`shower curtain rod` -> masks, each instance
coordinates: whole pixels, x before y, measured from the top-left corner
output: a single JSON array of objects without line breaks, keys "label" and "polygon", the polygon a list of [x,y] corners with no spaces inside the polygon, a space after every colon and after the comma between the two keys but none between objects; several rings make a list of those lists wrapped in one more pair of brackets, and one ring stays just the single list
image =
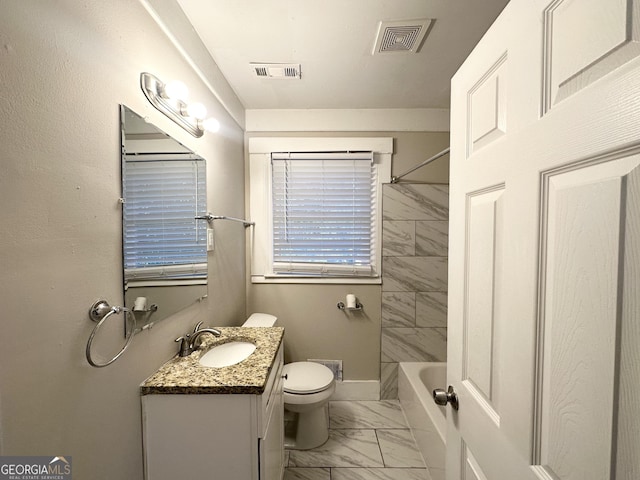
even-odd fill
[{"label": "shower curtain rod", "polygon": [[446,149],[440,152],[426,160],[400,175],[396,176],[392,176],[391,183],[397,183],[401,178],[426,165],[449,153],[450,149],[448,146]]}]

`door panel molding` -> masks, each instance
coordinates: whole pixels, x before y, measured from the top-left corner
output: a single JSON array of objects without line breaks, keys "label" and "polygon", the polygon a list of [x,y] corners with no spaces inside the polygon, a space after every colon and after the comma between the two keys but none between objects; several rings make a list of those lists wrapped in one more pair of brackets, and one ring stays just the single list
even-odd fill
[{"label": "door panel molding", "polygon": [[467,93],[467,158],[479,149],[491,143],[502,136],[507,132],[507,118],[506,114],[507,88],[506,72],[507,52],[504,52],[478,80]]},{"label": "door panel molding", "polygon": [[505,190],[504,183],[466,194],[465,221],[465,239],[463,330],[463,349],[462,378],[470,394],[498,427],[500,422],[499,407],[499,385],[496,352],[496,335],[499,330],[499,309],[496,303],[496,291],[500,290],[500,265],[503,236],[503,226],[502,201]]},{"label": "door panel molding", "polygon": [[488,480],[482,469],[470,450],[466,443],[462,440],[461,451],[461,464],[462,480]]},{"label": "door panel molding", "polygon": [[535,388],[533,460],[535,471],[542,479],[543,472],[555,479],[566,480],[614,478],[617,444],[621,329],[624,325],[621,311],[623,280],[625,273],[625,229],[628,221],[637,222],[637,208],[627,200],[638,197],[637,186],[629,190],[629,176],[640,176],[640,148],[636,146],[585,159],[541,174],[541,208],[539,282],[537,326],[538,335]]},{"label": "door panel molding", "polygon": [[[544,115],[561,101],[571,96],[612,71],[640,55],[639,32],[640,0],[609,0],[608,2],[553,0],[543,12],[543,87],[542,110]],[[594,15],[592,9],[601,9],[600,15]],[[567,35],[566,31],[572,31],[572,35]],[[589,42],[585,42],[584,38],[589,38]]]}]

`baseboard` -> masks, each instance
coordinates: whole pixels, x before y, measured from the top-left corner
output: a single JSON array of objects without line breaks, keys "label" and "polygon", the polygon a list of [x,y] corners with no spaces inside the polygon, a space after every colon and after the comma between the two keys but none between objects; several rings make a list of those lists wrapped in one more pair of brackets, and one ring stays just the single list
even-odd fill
[{"label": "baseboard", "polygon": [[330,400],[380,400],[380,381],[376,380],[345,380],[336,382],[336,390]]}]

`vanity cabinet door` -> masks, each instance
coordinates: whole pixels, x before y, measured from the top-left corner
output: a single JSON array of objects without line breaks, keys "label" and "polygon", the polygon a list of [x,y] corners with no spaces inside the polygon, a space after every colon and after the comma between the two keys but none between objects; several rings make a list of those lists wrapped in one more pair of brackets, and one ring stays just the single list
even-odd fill
[{"label": "vanity cabinet door", "polygon": [[282,480],[284,469],[284,410],[282,370],[283,364],[282,360],[281,349],[274,366],[274,384],[266,403],[264,422],[264,433],[262,437],[259,441],[260,469],[260,480]]},{"label": "vanity cabinet door", "polygon": [[174,480],[179,479],[218,480],[258,480],[258,448],[255,415],[250,414],[255,407],[255,395],[169,395],[155,394],[142,397],[145,475],[145,480]]},{"label": "vanity cabinet door", "polygon": [[142,403],[145,474],[145,480],[170,480],[183,479],[214,480],[282,480],[284,469],[284,407],[282,371],[283,365],[283,352],[280,346],[263,394],[161,394],[143,395]]}]

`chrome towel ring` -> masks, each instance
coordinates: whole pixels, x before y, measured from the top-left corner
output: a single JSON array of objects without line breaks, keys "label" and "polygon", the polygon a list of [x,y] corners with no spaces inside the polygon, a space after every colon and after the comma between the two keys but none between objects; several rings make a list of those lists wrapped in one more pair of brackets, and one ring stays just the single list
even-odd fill
[{"label": "chrome towel ring", "polygon": [[[89,312],[90,318],[97,323],[89,337],[86,348],[86,357],[89,364],[94,367],[98,368],[108,366],[120,357],[129,346],[133,338],[136,326],[136,320],[134,312],[129,308],[117,306],[112,307],[104,300],[99,300],[93,304]],[[105,363],[98,363],[93,360],[91,354],[91,348],[93,340],[103,323],[112,315],[124,313],[126,326],[127,315],[133,319],[133,324],[131,330],[124,330],[130,332],[122,349],[110,360]]]}]

